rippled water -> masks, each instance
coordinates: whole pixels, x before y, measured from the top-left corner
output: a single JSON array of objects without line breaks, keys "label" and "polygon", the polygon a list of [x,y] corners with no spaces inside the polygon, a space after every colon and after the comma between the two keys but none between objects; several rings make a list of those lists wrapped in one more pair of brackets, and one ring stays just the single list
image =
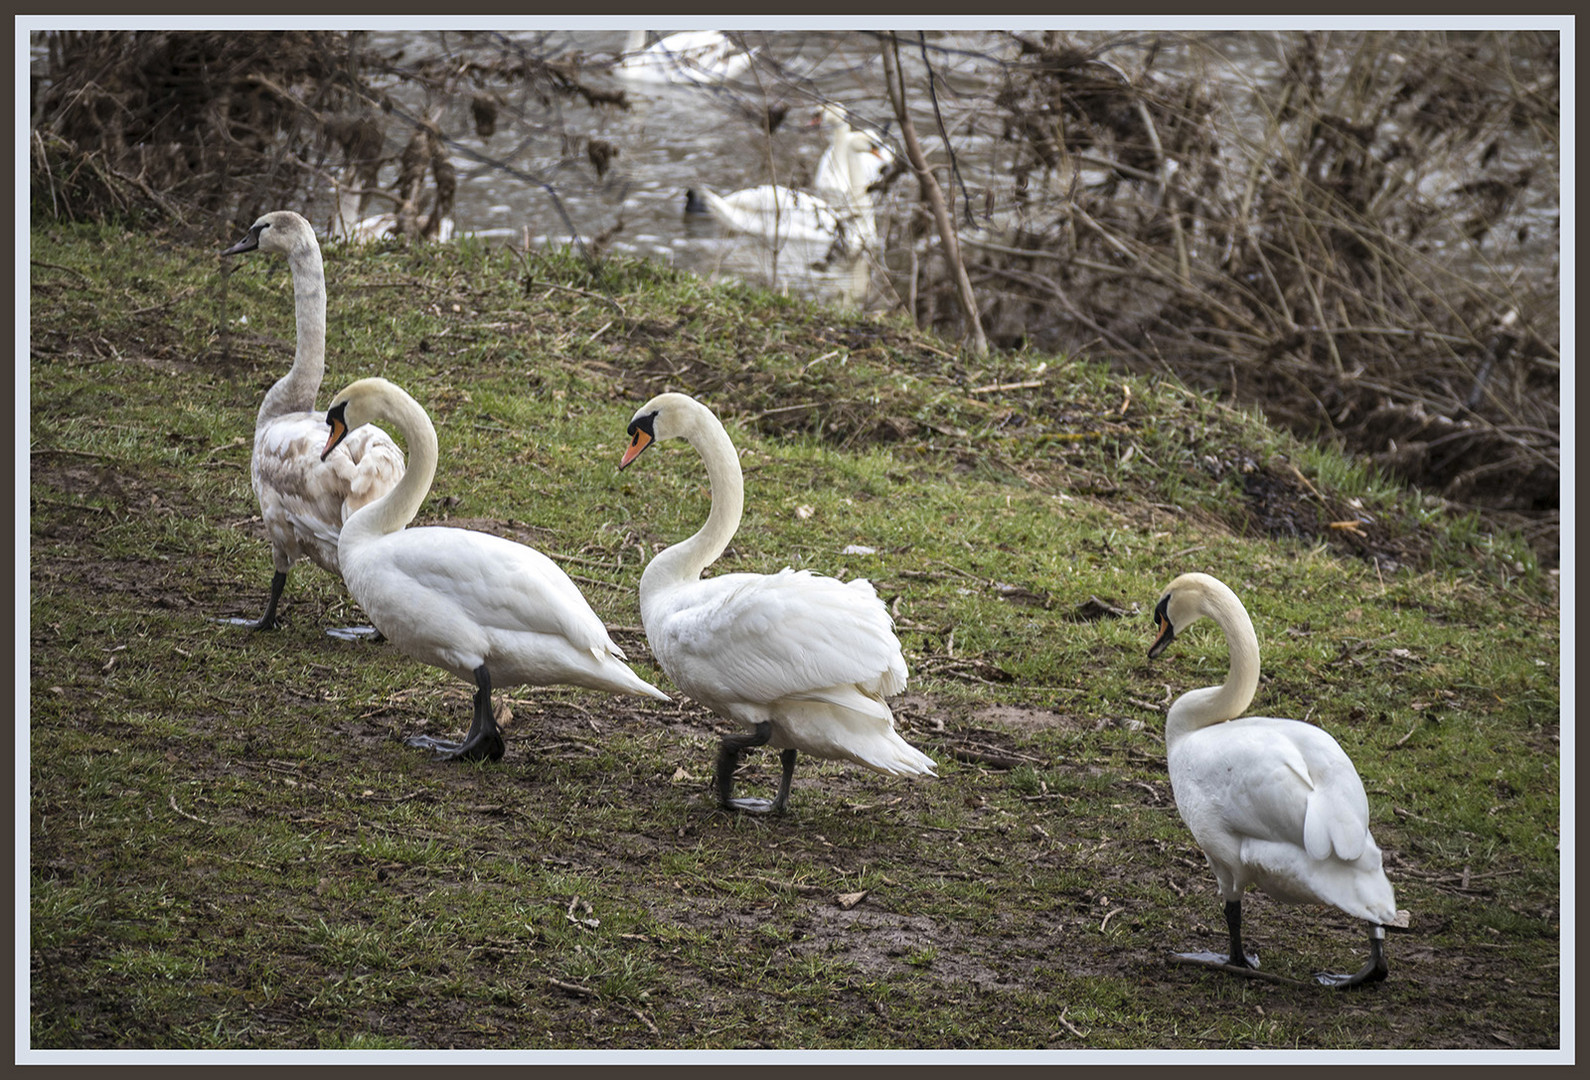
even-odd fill
[{"label": "rippled water", "polygon": [[[625,90],[630,108],[598,108],[527,85],[505,91],[495,134],[476,135],[466,94],[430,96],[394,76],[387,87],[411,115],[436,115],[449,139],[459,179],[454,216],[457,231],[522,244],[601,238],[609,249],[662,259],[710,278],[746,278],[834,298],[870,284],[872,302],[892,303],[913,257],[908,220],[917,207],[916,183],[903,175],[878,200],[877,224],[890,274],[873,266],[813,270],[823,252],[794,245],[774,255],[756,240],[683,215],[686,189],[708,187],[722,194],[772,181],[806,189],[827,139],[812,117],[819,101],[840,102],[857,126],[884,130],[899,152],[876,37],[859,31],[754,31],[736,35],[757,57],[747,74],[726,86],[662,86],[623,82],[609,68],[627,44],[625,31],[527,31],[479,33],[411,30],[368,34],[370,49],[401,70],[423,57],[490,58],[509,51],[568,64],[595,90]],[[901,51],[913,118],[930,161],[940,167],[953,146],[962,186],[949,193],[994,224],[1011,212],[1010,154],[993,99],[1017,50],[1008,35],[979,31],[929,32],[926,60],[913,33],[901,33]],[[1117,42],[1103,57],[1133,71],[1160,41],[1154,71],[1195,73],[1203,87],[1224,98],[1230,139],[1261,138],[1275,83],[1284,75],[1281,36],[1266,31],[1174,35],[1077,35],[1078,43]],[[1547,198],[1532,216],[1533,243],[1491,255],[1499,263],[1554,269],[1556,201]],[[395,160],[412,129],[399,118],[389,124],[386,150]],[[329,232],[335,204],[330,190],[306,211]],[[603,142],[617,152],[600,176],[588,149]],[[785,118],[769,137],[761,126],[769,106],[786,108]],[[1423,183],[1448,188],[1464,179],[1430,174]],[[1503,139],[1500,154],[1540,152],[1535,146],[1514,147]],[[931,95],[924,75],[930,63],[936,77]],[[381,178],[391,186],[395,164]]]},{"label": "rippled water", "polygon": [[[596,88],[625,89],[630,109],[599,109],[553,96],[543,101],[529,88],[510,96],[496,135],[475,136],[465,99],[420,101],[412,88],[393,83],[393,91],[417,112],[439,109],[446,132],[458,140],[453,159],[460,175],[455,216],[459,231],[538,244],[566,240],[571,230],[588,239],[606,234],[610,249],[660,258],[709,277],[746,278],[831,297],[852,294],[869,280],[868,268],[817,271],[811,265],[823,252],[787,247],[775,257],[757,241],[683,215],[686,189],[705,186],[722,193],[770,182],[807,187],[827,136],[811,118],[819,100],[839,101],[856,123],[893,132],[877,38],[861,32],[781,31],[745,33],[738,38],[756,51],[757,62],[747,74],[726,87],[658,86],[622,82],[607,69],[626,44],[624,32],[524,32],[470,36],[432,31],[371,35],[370,44],[386,55],[402,50],[400,65],[422,55],[508,47],[577,65],[582,79]],[[1010,208],[1009,156],[992,99],[1002,84],[1001,65],[1017,55],[1009,36],[972,30],[931,32],[926,63],[912,33],[900,35],[913,117],[931,161],[947,160],[939,119],[953,146],[964,187],[957,193],[996,223]],[[1262,136],[1274,84],[1285,73],[1279,35],[1251,31],[1170,36],[1154,67],[1159,73],[1194,70],[1205,88],[1226,99],[1232,139]],[[904,175],[878,201],[878,224],[895,282],[901,280],[912,253],[900,239],[916,201],[916,184]],[[1156,35],[1142,34],[1103,55],[1129,68],[1142,58]],[[586,152],[594,140],[617,149],[607,173],[600,177]],[[1523,262],[1555,264],[1555,240],[1513,254]],[[870,277],[873,302],[890,300],[891,279],[874,264]],[[768,105],[787,106],[786,118],[770,137],[760,127]],[[1556,205],[1542,206],[1536,237],[1553,237]],[[401,122],[388,135],[394,156],[409,132]],[[937,77],[931,97],[924,75],[929,62]],[[1451,177],[1429,177],[1428,183],[1450,185]]]}]

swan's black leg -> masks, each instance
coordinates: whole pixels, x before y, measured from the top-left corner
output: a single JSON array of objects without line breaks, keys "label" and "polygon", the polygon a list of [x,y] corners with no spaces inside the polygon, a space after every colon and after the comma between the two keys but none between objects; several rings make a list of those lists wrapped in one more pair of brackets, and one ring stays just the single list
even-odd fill
[{"label": "swan's black leg", "polygon": [[505,754],[505,744],[494,716],[490,698],[491,682],[487,667],[483,663],[473,671],[478,687],[474,699],[474,713],[471,726],[464,740],[458,743],[448,742],[424,735],[412,735],[404,741],[410,746],[434,750],[438,760],[500,760]]},{"label": "swan's black leg", "polygon": [[780,757],[782,768],[782,773],[778,790],[772,805],[772,813],[783,814],[791,785],[796,762],[797,752],[794,748],[789,748],[782,751]]},{"label": "swan's black leg", "polygon": [[1257,969],[1260,965],[1257,954],[1246,954],[1243,950],[1241,938],[1241,908],[1240,899],[1225,902],[1224,909],[1230,941],[1229,955],[1223,956],[1217,953],[1207,952],[1176,954],[1183,959],[1217,967],[1228,966]]},{"label": "swan's black leg", "polygon": [[716,780],[720,805],[725,809],[756,813],[781,812],[794,762],[793,751],[787,751],[786,772],[782,781],[779,798],[771,802],[757,798],[733,799],[731,795],[735,771],[742,751],[748,748],[765,745],[771,737],[771,723],[765,721],[756,725],[750,733],[728,735],[723,738],[716,765]]},{"label": "swan's black leg", "polygon": [[1384,929],[1381,925],[1372,925],[1369,932],[1370,950],[1370,959],[1358,972],[1350,976],[1324,972],[1316,973],[1315,978],[1320,984],[1340,989],[1345,989],[1386,979],[1389,971],[1383,947]]},{"label": "swan's black leg", "polygon": [[1241,939],[1241,900],[1227,901],[1224,908],[1230,939],[1230,953],[1227,961],[1230,965],[1240,967],[1257,967],[1257,957],[1250,959],[1243,951]]},{"label": "swan's black leg", "polygon": [[277,628],[277,610],[279,601],[284,589],[287,578],[286,572],[276,571],[273,576],[267,608],[262,618],[250,628],[254,630],[272,630]]}]

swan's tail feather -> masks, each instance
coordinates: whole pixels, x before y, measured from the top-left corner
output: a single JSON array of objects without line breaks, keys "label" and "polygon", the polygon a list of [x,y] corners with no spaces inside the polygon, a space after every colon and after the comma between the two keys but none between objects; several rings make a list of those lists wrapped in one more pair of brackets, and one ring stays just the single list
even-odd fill
[{"label": "swan's tail feather", "polygon": [[1333,857],[1317,861],[1295,843],[1248,838],[1243,840],[1240,851],[1241,862],[1251,880],[1273,898],[1286,903],[1322,903],[1331,905],[1357,918],[1383,925],[1395,923],[1398,917],[1393,889],[1382,868],[1382,854],[1372,838],[1366,835],[1363,852],[1357,860],[1347,861]]},{"label": "swan's tail feather", "polygon": [[644,696],[663,701],[671,701],[669,696],[637,675],[623,659],[623,653],[614,645],[611,650],[601,647],[593,647],[588,651],[595,661],[593,676],[585,685],[593,689]]},{"label": "swan's tail feather", "polygon": [[778,748],[791,747],[817,757],[833,760],[846,760],[890,776],[937,776],[934,760],[904,740],[894,728],[892,714],[883,701],[852,688],[832,688],[817,694],[788,699],[773,709],[776,720],[772,744]]}]

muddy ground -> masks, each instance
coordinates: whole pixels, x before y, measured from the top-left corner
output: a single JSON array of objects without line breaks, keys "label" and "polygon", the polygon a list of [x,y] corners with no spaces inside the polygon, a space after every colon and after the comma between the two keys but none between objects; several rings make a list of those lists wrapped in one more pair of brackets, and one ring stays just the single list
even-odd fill
[{"label": "muddy ground", "polygon": [[[1049,1000],[1058,978],[1129,987],[1139,1046],[1536,1048],[1558,1046],[1556,967],[1532,972],[1500,963],[1505,941],[1442,942],[1443,920],[1421,911],[1413,933],[1390,938],[1391,982],[1349,996],[1177,967],[1171,950],[1219,948],[1225,935],[1211,876],[1190,839],[1120,838],[1087,790],[1093,776],[1108,806],[1177,821],[1153,722],[1091,719],[1042,705],[981,704],[908,692],[895,703],[901,731],[938,760],[963,764],[949,778],[914,785],[835,765],[801,765],[787,818],[756,821],[718,811],[709,786],[719,726],[700,707],[531,691],[511,694],[506,760],[483,769],[422,763],[399,740],[417,731],[456,731],[469,707],[467,687],[397,694],[378,706],[336,710],[316,737],[328,751],[304,758],[260,733],[234,730],[225,698],[185,719],[182,733],[158,735],[123,724],[94,664],[62,665],[48,627],[34,627],[35,673],[71,682],[78,722],[128,752],[166,761],[174,792],[294,788],[294,825],[334,845],[402,803],[419,816],[408,838],[462,845],[474,863],[508,862],[614,884],[660,928],[621,935],[622,943],[666,972],[661,1000],[622,1000],[525,967],[544,939],[487,931],[484,942],[458,955],[462,978],[507,979],[515,992],[488,1006],[425,996],[371,1008],[354,1019],[368,1030],[415,1046],[637,1048],[700,1046],[790,1048],[764,1014],[782,1007],[779,991],[726,977],[707,962],[680,956],[680,937],[698,940],[707,954],[759,948],[758,929],[773,923],[786,939],[767,962],[795,966],[807,958],[844,973],[823,992],[835,1045],[1087,1048],[1113,1027],[1086,1010],[1020,1019],[1004,1042],[996,1019]],[[258,648],[248,632],[209,623],[210,614],[252,616],[258,596],[220,596],[206,567],[96,560],[94,518],[47,515],[35,531],[34,589],[77,594],[77,603],[167,612],[227,652]],[[134,985],[102,973],[108,942],[95,934],[32,953],[33,1013],[75,1030],[74,1046],[180,1046],[193,1015],[150,1016],[138,1007]],[[1307,978],[1311,958],[1355,967],[1364,952],[1359,926],[1337,913],[1287,907],[1251,893],[1245,904],[1249,945],[1287,978]],[[91,838],[51,822],[69,793],[52,789],[50,762],[35,759],[33,867],[36,882],[87,880],[101,873]],[[309,990],[338,973],[310,949],[270,963],[297,972],[302,989],[251,1012],[249,1046],[295,1045],[318,1012]],[[644,826],[552,850],[525,847],[522,823],[577,815],[588,801],[634,806]],[[289,636],[330,677],[349,657],[412,669],[385,644],[321,642],[307,628],[337,622],[337,613],[291,593]],[[260,960],[209,942],[207,966],[187,1005],[222,1012],[258,987]],[[398,902],[438,888],[435,868],[353,854],[326,868]],[[303,922],[343,915],[331,882],[317,895],[263,873],[252,878],[250,906]],[[1427,871],[1418,853],[1387,848],[1388,872],[1406,893],[1410,886],[1486,905],[1494,883]],[[194,823],[248,825],[254,807],[218,797],[148,805],[178,833]],[[1056,740],[1114,725],[1144,737],[1094,761],[1064,760]],[[52,483],[115,488],[137,513],[159,513],[130,478],[71,467],[46,473]],[[988,888],[988,907],[969,918],[929,911],[934,889]],[[1073,769],[1076,791],[1034,790],[1009,800],[1011,777],[1021,770]],[[348,795],[349,762],[383,763],[394,784]],[[766,793],[777,779],[775,756],[750,754],[740,783]],[[469,837],[432,832],[426,810],[447,807],[477,823]],[[1209,1035],[1208,1009],[1251,1017],[1251,1038]],[[254,685],[283,716],[306,709],[304,689]],[[971,1012],[990,1018],[982,1031],[922,1022],[923,1003],[931,1017]],[[603,745],[650,747],[626,769],[606,766]],[[202,840],[172,838],[190,865],[214,864]],[[622,628],[615,636],[636,661],[648,658],[643,635]],[[199,939],[244,931],[225,919],[187,929]],[[960,804],[962,823],[927,826],[948,800]],[[861,898],[834,882],[860,881],[875,867],[886,868]],[[572,897],[570,921],[603,899]],[[670,878],[658,866],[696,865],[695,876]],[[80,558],[41,553],[41,540]],[[1169,913],[1147,900],[1174,893]]]}]

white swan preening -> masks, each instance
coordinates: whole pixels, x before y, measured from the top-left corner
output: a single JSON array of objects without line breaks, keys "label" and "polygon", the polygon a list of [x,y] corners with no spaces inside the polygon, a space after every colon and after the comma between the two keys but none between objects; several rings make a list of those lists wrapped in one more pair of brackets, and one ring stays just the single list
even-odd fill
[{"label": "white swan preening", "polygon": [[396,486],[404,471],[402,450],[381,430],[371,426],[344,442],[338,453],[323,457],[325,418],[314,408],[325,368],[326,289],[320,248],[309,222],[293,211],[277,211],[260,216],[243,239],[220,254],[226,256],[257,250],[285,254],[295,288],[296,354],[290,371],[272,386],[257,414],[250,475],[272,550],[274,573],[266,612],[253,628],[270,629],[277,625],[277,609],[291,566],[303,556],[332,573],[339,573],[338,536],[348,516]]},{"label": "white swan preening", "polygon": [[874,204],[868,188],[879,173],[862,162],[880,160],[873,151],[882,145],[868,135],[850,128],[841,111],[830,105],[824,113],[831,137],[824,160],[819,163],[818,178],[827,185],[828,199],[780,185],[766,184],[721,196],[705,188],[687,192],[687,212],[702,203],[725,228],[755,237],[777,250],[790,240],[828,245],[844,256],[856,257],[878,245]]},{"label": "white swan preening", "polygon": [[667,695],[637,676],[624,662],[623,653],[567,574],[541,552],[498,536],[454,527],[405,528],[419,510],[433,481],[438,454],[436,431],[424,409],[405,391],[382,378],[366,378],[353,383],[336,396],[322,424],[330,427],[326,455],[369,422],[386,419],[402,434],[410,450],[409,470],[392,492],[353,515],[343,526],[339,548],[343,577],[351,593],[382,634],[408,656],[450,672],[476,686],[473,721],[463,742],[451,743],[416,734],[407,744],[436,750],[439,758],[500,760],[505,746],[490,703],[492,686],[564,684],[668,700]]},{"label": "white swan preening", "polygon": [[661,84],[710,85],[731,80],[743,73],[751,62],[751,54],[740,49],[722,31],[688,31],[669,34],[647,48],[645,29],[630,30],[624,53],[614,69],[618,76],[631,81]]},{"label": "white swan preening", "polygon": [[[726,809],[779,813],[785,808],[798,750],[820,758],[848,760],[891,776],[935,775],[935,762],[899,737],[884,697],[904,690],[908,672],[889,614],[870,583],[859,578],[848,582],[787,568],[775,574],[733,573],[702,580],[702,571],[722,554],[737,529],[743,506],[743,479],[736,452],[720,420],[705,406],[684,394],[664,393],[643,404],[627,427],[632,439],[618,467],[625,468],[654,441],[681,437],[698,450],[706,466],[713,497],[708,519],[699,532],[657,554],[644,569],[639,590],[642,622],[657,662],[681,690],[714,712],[751,730],[724,737],[716,766],[718,798]],[[733,777],[741,750],[762,744],[781,749],[782,775],[775,800],[731,799]]]},{"label": "white swan preening", "polygon": [[1317,974],[1319,982],[1344,988],[1385,979],[1388,970],[1383,948],[1384,926],[1400,924],[1391,886],[1382,869],[1382,855],[1369,830],[1367,796],[1357,771],[1339,744],[1321,729],[1297,720],[1239,716],[1252,700],[1259,678],[1259,648],[1253,626],[1240,600],[1228,586],[1207,574],[1179,575],[1166,589],[1155,609],[1157,636],[1148,653],[1151,659],[1160,655],[1176,635],[1205,615],[1223,630],[1230,649],[1230,673],[1224,685],[1188,691],[1171,704],[1166,720],[1168,770],[1178,810],[1213,868],[1224,903],[1230,941],[1229,954],[1184,954],[1186,959],[1223,966],[1257,967],[1257,959],[1242,952],[1240,897],[1251,884],[1281,902],[1328,904],[1369,923],[1370,959],[1354,976]]}]

